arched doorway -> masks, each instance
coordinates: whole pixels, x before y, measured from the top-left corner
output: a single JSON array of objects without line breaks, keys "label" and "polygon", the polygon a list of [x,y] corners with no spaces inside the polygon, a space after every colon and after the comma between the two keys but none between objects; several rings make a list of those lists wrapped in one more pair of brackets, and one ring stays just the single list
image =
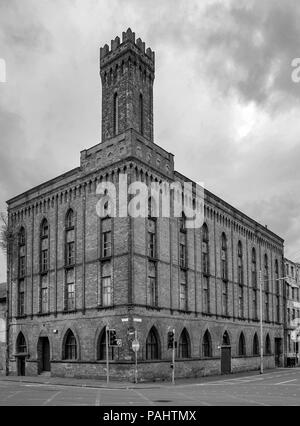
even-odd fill
[{"label": "arched doorway", "polygon": [[49,340],[47,336],[42,336],[39,338],[38,345],[38,361],[39,367],[38,365],[39,370],[39,374],[43,373],[44,372],[50,372],[51,370],[50,355],[50,345]]},{"label": "arched doorway", "polygon": [[25,376],[26,372],[26,361],[25,361],[27,354],[27,346],[25,338],[22,332],[20,332],[17,339],[16,343],[17,361],[17,375],[20,376]]}]

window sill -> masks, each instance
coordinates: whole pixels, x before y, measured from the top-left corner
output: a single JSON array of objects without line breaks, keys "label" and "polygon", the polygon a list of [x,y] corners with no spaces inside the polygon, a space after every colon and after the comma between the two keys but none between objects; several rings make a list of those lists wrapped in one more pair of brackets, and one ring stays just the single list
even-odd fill
[{"label": "window sill", "polygon": [[76,313],[77,311],[77,309],[75,308],[73,309],[65,309],[61,312],[64,314]]},{"label": "window sill", "polygon": [[102,256],[98,259],[102,262],[103,262],[111,260],[112,256],[113,255],[110,255],[106,256]]},{"label": "window sill", "polygon": [[115,308],[115,306],[113,305],[108,305],[106,306],[102,305],[98,305],[97,308],[99,310],[110,310]]},{"label": "window sill", "polygon": [[25,314],[21,314],[23,315],[16,315],[15,317],[18,321],[18,319],[22,319],[27,318],[27,315]]},{"label": "window sill", "polygon": [[50,312],[38,312],[36,315],[40,317],[45,316],[49,316],[50,314]]}]

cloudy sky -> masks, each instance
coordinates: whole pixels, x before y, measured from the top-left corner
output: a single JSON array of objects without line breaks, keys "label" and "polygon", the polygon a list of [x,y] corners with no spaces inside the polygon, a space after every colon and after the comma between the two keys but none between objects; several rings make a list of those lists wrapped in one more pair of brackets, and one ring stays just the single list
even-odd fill
[{"label": "cloudy sky", "polygon": [[[300,57],[300,4],[298,0],[215,1],[183,0],[21,0],[0,0],[0,58],[5,59],[7,67],[7,83],[0,83],[0,210],[5,210],[5,201],[29,188],[79,165],[79,151],[100,142],[101,90],[99,75],[99,47],[130,27],[156,52],[156,77],[154,91],[155,142],[175,154],[176,169],[196,181],[203,181],[207,188],[285,238],[286,255],[300,262],[300,84],[292,81],[292,59]],[[0,281],[5,279],[5,265],[3,255],[0,260]]]}]

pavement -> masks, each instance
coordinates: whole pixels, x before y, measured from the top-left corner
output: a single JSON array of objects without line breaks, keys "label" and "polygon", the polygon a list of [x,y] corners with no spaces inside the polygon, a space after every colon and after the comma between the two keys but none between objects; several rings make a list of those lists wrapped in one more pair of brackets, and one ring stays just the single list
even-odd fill
[{"label": "pavement", "polygon": [[182,406],[186,405],[203,406],[247,405],[268,406],[282,405],[295,406],[300,406],[300,368],[279,368],[275,370],[267,370],[262,376],[256,371],[223,376],[205,377],[190,379],[179,379],[174,386],[170,382],[142,383],[137,384],[113,381],[108,384],[102,381],[82,379],[63,378],[39,376],[35,377],[18,377],[14,376],[0,377],[0,406],[30,405],[35,406],[83,405],[92,406]]}]

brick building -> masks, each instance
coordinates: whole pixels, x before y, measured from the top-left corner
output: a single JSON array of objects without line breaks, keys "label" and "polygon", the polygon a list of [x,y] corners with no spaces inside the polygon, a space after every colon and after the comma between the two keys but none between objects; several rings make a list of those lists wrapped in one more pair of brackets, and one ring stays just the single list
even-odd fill
[{"label": "brick building", "polygon": [[5,374],[6,370],[6,316],[6,296],[7,298],[6,289],[6,283],[0,283],[0,375]]},{"label": "brick building", "polygon": [[295,330],[297,326],[296,323],[298,318],[300,326],[300,266],[299,264],[285,258],[284,260],[285,268],[285,288],[286,308],[285,329],[286,351],[286,365],[291,365],[299,362],[299,343],[295,341],[292,337],[293,330]]},{"label": "brick building", "polygon": [[[174,169],[174,157],[154,142],[153,125],[153,86],[155,74],[155,53],[128,29],[120,41],[118,37],[100,50],[100,72],[102,84],[102,142],[81,152],[80,166],[8,201],[9,226],[14,237],[9,256],[9,366],[11,374],[37,374],[50,371],[53,376],[105,377],[105,326],[115,329],[123,345],[109,350],[111,376],[132,379],[134,372],[134,354],[131,348],[131,331],[136,330],[140,346],[138,354],[140,380],[170,378],[171,351],[167,346],[168,330],[175,328],[176,344],[176,376],[198,376],[223,372],[256,369],[259,365],[259,299],[258,278],[260,269],[264,278],[263,301],[265,368],[283,363],[283,288],[278,278],[283,276],[283,240],[273,233],[207,190],[204,194],[204,206],[195,202],[195,184],[190,194],[190,202],[204,212],[204,225],[190,230],[184,217],[157,217],[149,210],[149,217],[98,217],[96,206],[100,199],[96,189],[99,183],[110,182],[117,184],[120,174],[126,174],[129,183],[183,183],[189,180]],[[117,196],[122,192],[117,185]],[[115,208],[120,214],[120,204]]]}]

